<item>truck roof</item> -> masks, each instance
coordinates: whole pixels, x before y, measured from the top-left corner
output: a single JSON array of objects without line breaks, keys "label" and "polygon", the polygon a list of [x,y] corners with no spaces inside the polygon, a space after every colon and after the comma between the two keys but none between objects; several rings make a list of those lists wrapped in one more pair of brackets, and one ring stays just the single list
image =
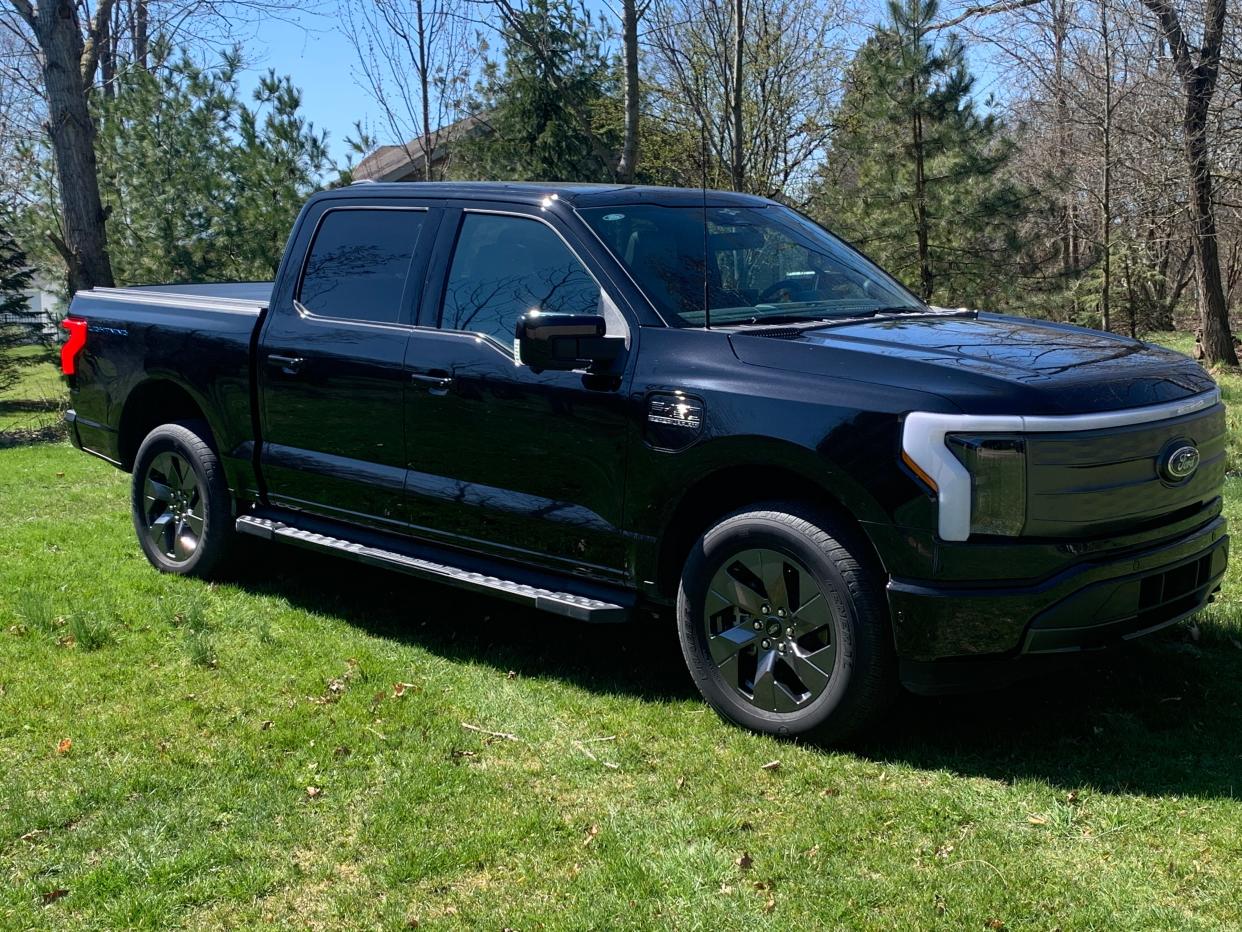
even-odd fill
[{"label": "truck roof", "polygon": [[315,195],[315,199],[367,196],[421,199],[456,198],[502,201],[538,205],[546,198],[555,196],[577,208],[614,206],[630,204],[661,204],[671,206],[695,206],[703,204],[705,196],[709,206],[763,206],[773,203],[768,199],[752,195],[725,191],[643,185],[549,182],[468,181],[464,182],[399,182],[387,183],[361,182]]}]

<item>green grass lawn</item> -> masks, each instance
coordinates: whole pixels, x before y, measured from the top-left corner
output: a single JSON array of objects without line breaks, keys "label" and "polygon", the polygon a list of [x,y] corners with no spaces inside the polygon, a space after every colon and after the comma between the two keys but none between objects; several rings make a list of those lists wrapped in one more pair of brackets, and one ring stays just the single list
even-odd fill
[{"label": "green grass lawn", "polygon": [[21,360],[16,383],[0,393],[0,436],[16,430],[32,431],[58,424],[62,421],[60,410],[67,397],[63,378],[60,373],[58,358],[53,350],[40,345],[28,345],[15,350],[13,356]]},{"label": "green grass lawn", "polygon": [[[58,442],[0,450],[0,928],[339,927],[532,929],[673,928],[1213,929],[1242,926],[1242,572],[1233,569],[1222,597],[1191,630],[1172,631],[1112,660],[985,696],[903,700],[882,733],[845,750],[783,743],[724,726],[693,693],[670,627],[587,628],[302,552],[258,546],[238,575],[216,586],[158,575],[132,540],[125,475]],[[1232,520],[1242,508],[1242,477],[1227,485]]]}]

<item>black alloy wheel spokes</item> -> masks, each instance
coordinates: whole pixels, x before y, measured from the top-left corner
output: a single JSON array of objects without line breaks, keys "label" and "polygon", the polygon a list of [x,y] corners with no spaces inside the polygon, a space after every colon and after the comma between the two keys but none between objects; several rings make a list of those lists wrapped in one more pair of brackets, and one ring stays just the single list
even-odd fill
[{"label": "black alloy wheel spokes", "polygon": [[147,469],[143,484],[143,515],[148,540],[166,558],[179,563],[189,560],[197,550],[204,528],[204,499],[195,472],[185,458],[174,452],[165,452],[157,455]]},{"label": "black alloy wheel spokes", "polygon": [[797,560],[771,549],[748,549],[730,558],[713,577],[705,600],[704,621],[710,653],[724,681],[751,705],[766,712],[785,713],[798,711],[824,692],[832,677],[836,659],[836,639],[833,609],[812,574]]}]

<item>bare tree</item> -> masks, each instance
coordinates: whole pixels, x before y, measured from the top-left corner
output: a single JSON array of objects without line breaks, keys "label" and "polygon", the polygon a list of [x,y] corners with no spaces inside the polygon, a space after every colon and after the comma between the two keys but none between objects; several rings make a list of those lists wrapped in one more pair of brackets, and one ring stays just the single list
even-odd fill
[{"label": "bare tree", "polygon": [[[1056,206],[1055,213],[1032,212],[1026,224],[1048,244],[1034,259],[1045,281],[1065,287],[1077,313],[1084,297],[1099,309],[1098,326],[1114,327],[1118,301],[1124,301],[1130,326],[1172,327],[1173,312],[1195,267],[1181,132],[1180,81],[1161,52],[1164,43],[1152,33],[1142,0],[1050,0],[1046,3],[975,7],[972,16],[953,15],[948,22],[965,22],[979,49],[989,49],[1005,79],[1003,92],[1022,139],[1014,165],[1025,184],[1044,193]],[[1060,273],[1053,273],[1052,257],[1059,257]]]},{"label": "bare tree", "polygon": [[847,35],[842,27],[844,4],[841,0],[752,0],[743,8],[734,0],[725,5],[712,0],[654,0],[646,37],[653,115],[662,124],[701,136],[712,163],[723,171],[712,182],[767,195],[799,197],[828,139],[832,111],[841,91]]},{"label": "bare tree", "polygon": [[349,0],[343,7],[345,33],[356,50],[362,83],[380,107],[389,133],[406,149],[407,158],[423,166],[423,178],[430,180],[436,176],[436,152],[442,143],[442,130],[458,116],[466,79],[478,55],[478,43],[472,40],[472,27],[468,17],[467,0]]},{"label": "bare tree", "polygon": [[1201,41],[1196,54],[1191,48],[1183,26],[1183,19],[1170,0],[1142,0],[1155,17],[1183,88],[1184,104],[1181,127],[1189,180],[1190,212],[1192,218],[1202,347],[1206,361],[1237,366],[1238,360],[1231,334],[1219,259],[1212,165],[1209,138],[1209,115],[1219,76],[1226,12],[1226,0],[1205,0]]},{"label": "bare tree", "polygon": [[93,0],[1,0],[0,30],[19,41],[20,50],[1,65],[6,81],[15,81],[27,91],[20,123],[40,123],[51,143],[60,208],[59,227],[48,236],[65,263],[69,291],[114,283],[106,236],[107,213],[101,201],[95,154],[96,127],[91,112],[91,95],[109,87],[121,69],[132,64],[146,68],[150,37],[157,33],[171,42],[200,42],[227,38],[264,16],[286,16],[292,7],[309,8],[315,0]]},{"label": "bare tree", "polygon": [[744,12],[744,0],[732,0],[731,8],[733,16],[732,25],[733,55],[729,105],[731,125],[732,147],[730,166],[732,184],[734,191],[742,191],[745,187],[745,149],[743,116],[746,63],[745,52],[746,22]]},{"label": "bare tree", "polygon": [[626,183],[632,183],[635,178],[639,158],[641,102],[639,48],[639,24],[649,7],[650,0],[641,4],[634,0],[622,0],[621,25],[624,109],[622,150],[617,170],[618,179]]},{"label": "bare tree", "polygon": [[101,43],[106,39],[113,0],[100,0],[90,21],[82,21],[79,6],[71,0],[39,0],[37,7],[27,0],[8,0],[35,39],[42,57],[42,73],[47,109],[47,127],[55,157],[61,201],[63,236],[55,237],[54,244],[66,262],[70,291],[114,284],[107,248],[106,217],[100,196],[94,147],[96,129],[88,105],[87,92],[93,83],[98,66]]}]

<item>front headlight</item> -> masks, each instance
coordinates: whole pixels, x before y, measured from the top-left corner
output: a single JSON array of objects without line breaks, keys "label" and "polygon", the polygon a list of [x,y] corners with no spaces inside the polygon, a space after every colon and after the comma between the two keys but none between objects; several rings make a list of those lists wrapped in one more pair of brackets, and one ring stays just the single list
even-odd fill
[{"label": "front headlight", "polygon": [[946,434],[945,443],[956,458],[970,472],[971,482],[970,505],[970,533],[1016,536],[1021,534],[1026,518],[1026,451],[1024,437],[1016,435],[982,434]]}]

